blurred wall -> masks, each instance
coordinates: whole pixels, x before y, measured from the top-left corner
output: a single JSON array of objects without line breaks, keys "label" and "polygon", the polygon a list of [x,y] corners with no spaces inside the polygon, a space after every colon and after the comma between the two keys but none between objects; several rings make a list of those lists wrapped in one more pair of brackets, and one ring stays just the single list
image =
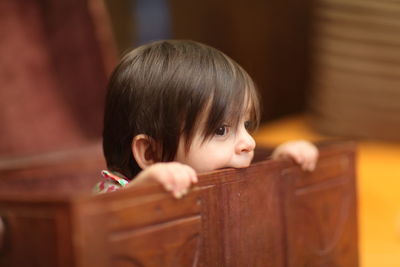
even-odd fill
[{"label": "blurred wall", "polygon": [[136,44],[137,44],[137,32],[136,28],[137,26],[136,19],[134,13],[134,1],[130,0],[120,0],[116,1],[110,0],[104,0],[105,5],[107,9],[110,19],[110,23],[112,27],[114,37],[117,47],[119,54],[121,54],[128,49]]},{"label": "blurred wall", "polygon": [[[206,0],[201,1],[163,0],[169,5],[165,6],[161,0],[151,1],[154,9],[164,6],[166,15],[170,17],[170,24],[171,38],[184,39],[190,39],[206,43],[221,50],[237,61],[249,72],[259,87],[262,98],[264,121],[304,110],[309,76],[309,34],[311,15],[311,0],[300,1],[290,0],[270,0],[266,1],[256,0],[241,1],[237,0],[222,0],[218,1]],[[135,13],[141,1],[114,1],[106,0],[110,9],[117,38],[120,44],[120,51],[139,44],[144,29],[149,23],[144,23],[146,19],[153,24],[158,21],[159,27],[169,29],[155,11],[150,9],[141,9],[141,19]],[[131,38],[132,45],[122,41],[119,36],[122,32],[126,33],[133,24],[137,25],[132,32],[132,36],[123,38]],[[165,38],[168,34],[159,33],[159,37],[153,35],[153,40]],[[131,15],[127,12],[132,6],[134,11]],[[121,8],[123,2],[126,8]],[[131,19],[134,23],[127,23]],[[155,2],[159,2],[158,7]]]},{"label": "blurred wall", "polygon": [[360,138],[393,140],[400,141],[400,1],[360,0],[347,1],[339,0],[316,0],[314,16],[315,23],[313,32],[313,78],[311,84],[310,110],[314,127],[327,134],[356,137]]},{"label": "blurred wall", "polygon": [[1,55],[0,66],[0,157],[14,155],[39,153],[72,146],[79,146],[101,136],[103,115],[103,104],[108,73],[100,44],[96,21],[103,21],[99,12],[101,7],[93,9],[87,2],[79,0],[57,1],[45,0],[25,1],[4,0],[0,2],[0,51]]},{"label": "blurred wall", "polygon": [[192,39],[204,42],[221,50],[237,61],[248,71],[258,85],[262,96],[263,112],[263,121],[268,120],[292,113],[302,111],[305,105],[306,90],[309,77],[309,38],[311,1],[279,0],[270,0],[266,1],[256,0],[241,1],[237,0],[223,1],[216,1],[208,0],[198,1],[170,0],[171,7],[172,29],[174,38]]}]

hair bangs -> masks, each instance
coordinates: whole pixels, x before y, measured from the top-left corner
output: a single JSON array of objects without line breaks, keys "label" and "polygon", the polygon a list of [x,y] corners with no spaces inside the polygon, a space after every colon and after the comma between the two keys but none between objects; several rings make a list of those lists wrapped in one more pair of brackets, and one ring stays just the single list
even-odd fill
[{"label": "hair bangs", "polygon": [[214,89],[207,110],[207,118],[206,123],[203,129],[203,134],[204,140],[212,137],[216,129],[223,125],[229,125],[230,127],[237,128],[240,121],[244,116],[249,115],[249,119],[251,122],[250,130],[254,130],[258,127],[260,119],[260,114],[259,97],[254,83],[246,71],[234,61],[225,55],[221,53],[224,60],[216,61],[214,72],[215,72]]}]

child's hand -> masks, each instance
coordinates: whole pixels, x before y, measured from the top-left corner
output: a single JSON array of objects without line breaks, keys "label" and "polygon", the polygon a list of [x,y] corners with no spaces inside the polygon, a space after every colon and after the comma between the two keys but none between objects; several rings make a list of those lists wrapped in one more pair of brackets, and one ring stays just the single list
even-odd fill
[{"label": "child's hand", "polygon": [[289,158],[293,159],[297,163],[301,166],[303,170],[312,171],[314,170],[318,159],[318,150],[315,145],[307,141],[300,140],[298,141],[292,141],[286,142],[278,146],[274,151],[272,155],[272,159]]},{"label": "child's hand", "polygon": [[196,172],[189,166],[176,162],[170,162],[166,163],[157,163],[152,165],[141,172],[137,176],[132,182],[148,179],[153,179],[161,183],[167,191],[171,191],[175,198],[180,198],[188,192],[188,189],[192,183],[197,183],[198,180]]}]

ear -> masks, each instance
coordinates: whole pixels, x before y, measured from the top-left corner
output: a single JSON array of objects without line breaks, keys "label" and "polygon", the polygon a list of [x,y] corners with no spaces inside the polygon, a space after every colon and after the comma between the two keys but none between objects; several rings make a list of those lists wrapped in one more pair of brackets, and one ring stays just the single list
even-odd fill
[{"label": "ear", "polygon": [[144,134],[140,134],[136,136],[135,136],[132,141],[132,152],[135,159],[141,169],[145,169],[151,165],[157,162],[156,145],[154,139]]}]

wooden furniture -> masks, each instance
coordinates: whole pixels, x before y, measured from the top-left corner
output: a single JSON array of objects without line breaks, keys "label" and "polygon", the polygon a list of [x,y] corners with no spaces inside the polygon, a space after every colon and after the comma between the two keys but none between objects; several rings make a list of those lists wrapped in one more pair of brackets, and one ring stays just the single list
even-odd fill
[{"label": "wooden furniture", "polygon": [[[182,200],[175,199],[158,184],[151,182],[112,193],[92,195],[89,188],[99,179],[96,175],[82,175],[73,168],[53,167],[52,171],[58,175],[40,178],[40,167],[25,170],[25,176],[0,175],[0,266],[102,267],[115,266],[283,266],[297,267],[302,266],[358,266],[355,171],[355,147],[353,143],[321,144],[319,164],[313,173],[304,172],[290,161],[259,160],[267,158],[268,154],[260,149],[253,164],[247,169],[227,169],[201,175],[199,183]],[[102,163],[92,160],[81,166],[84,174]],[[70,167],[80,161],[72,152],[63,158],[69,158]]]}]

